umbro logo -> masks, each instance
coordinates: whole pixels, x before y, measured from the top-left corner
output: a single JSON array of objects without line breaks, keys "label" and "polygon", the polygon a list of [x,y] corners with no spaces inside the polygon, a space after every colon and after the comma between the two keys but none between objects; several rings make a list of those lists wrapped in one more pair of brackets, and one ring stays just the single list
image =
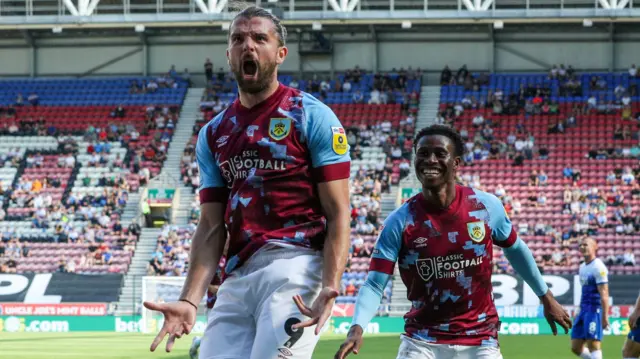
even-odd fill
[{"label": "umbro logo", "polygon": [[288,356],[292,356],[293,354],[289,349],[285,348],[278,348],[278,351],[283,354],[281,355]]},{"label": "umbro logo", "polygon": [[428,238],[423,237],[419,237],[413,241],[416,246],[416,248],[419,248],[427,246],[427,244]]},{"label": "umbro logo", "polygon": [[224,146],[229,138],[229,136],[225,135],[226,136],[222,136],[215,142],[219,145],[217,146],[220,147]]}]

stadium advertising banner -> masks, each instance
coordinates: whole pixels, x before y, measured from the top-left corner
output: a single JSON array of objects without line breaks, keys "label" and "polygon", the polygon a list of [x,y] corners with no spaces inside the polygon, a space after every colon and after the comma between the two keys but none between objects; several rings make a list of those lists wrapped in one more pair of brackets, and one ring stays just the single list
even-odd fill
[{"label": "stadium advertising banner", "polygon": [[[89,316],[0,316],[0,332],[72,332],[93,331],[116,332],[143,332],[143,322],[139,317]],[[500,335],[547,335],[552,334],[549,326],[544,318],[501,318]],[[375,317],[364,331],[371,334],[382,333],[402,333],[404,329],[404,320],[400,317]],[[339,317],[331,319],[322,333],[344,334],[348,332],[352,319],[351,317]],[[605,331],[605,335],[627,335],[629,331],[628,318],[610,318],[610,329]],[[199,316],[192,332],[202,333],[206,327],[206,317]],[[161,320],[151,320],[149,332],[157,332],[161,326]]]},{"label": "stadium advertising banner", "polygon": [[[517,318],[543,318],[539,299],[520,277],[511,275],[501,274],[492,276],[492,282],[494,298],[500,317]],[[640,276],[628,276],[612,275],[609,279],[609,292],[611,300],[610,315],[614,317],[628,317],[632,309],[630,305],[635,304]],[[580,295],[582,289],[578,275],[542,275],[558,301],[571,315],[575,314],[580,301]],[[333,307],[332,317],[354,316],[354,304],[339,304]]]},{"label": "stadium advertising banner", "polygon": [[[0,274],[0,303],[46,304],[50,305],[64,303],[107,303],[117,301],[123,277],[121,274],[87,275],[64,273],[55,273],[41,274],[26,273],[22,274]],[[80,313],[80,315],[89,315],[90,313]],[[84,309],[78,308],[79,313]],[[89,309],[84,307],[85,311]]]},{"label": "stadium advertising banner", "polygon": [[5,316],[18,315],[22,316],[29,315],[74,316],[103,316],[107,314],[107,303],[71,303],[49,304],[34,304],[12,303],[0,303],[0,315],[7,315]]},{"label": "stadium advertising banner", "polygon": [[[501,321],[499,335],[550,335],[552,332],[548,324],[544,318],[533,318],[529,319],[515,318],[502,318]],[[404,329],[404,319],[397,317],[378,317],[373,319],[364,332],[371,334],[382,333],[402,333]],[[604,335],[627,335],[630,330],[628,323],[628,319],[620,318],[610,318],[610,329],[604,331]],[[343,317],[345,318],[333,318],[329,327],[324,331],[330,331],[336,334],[347,334],[351,323],[351,318]]]},{"label": "stadium advertising banner", "polygon": [[[537,306],[541,303],[538,298],[530,287],[518,276],[503,274],[492,275],[492,282],[494,299],[496,306],[512,306],[516,305],[533,306]],[[580,301],[582,286],[578,275],[542,275],[545,281],[559,303],[565,306],[578,306]],[[638,289],[638,283],[640,283],[640,276],[636,275],[609,275],[609,293],[612,305],[616,305],[621,304],[630,305],[634,304],[637,297]]]}]

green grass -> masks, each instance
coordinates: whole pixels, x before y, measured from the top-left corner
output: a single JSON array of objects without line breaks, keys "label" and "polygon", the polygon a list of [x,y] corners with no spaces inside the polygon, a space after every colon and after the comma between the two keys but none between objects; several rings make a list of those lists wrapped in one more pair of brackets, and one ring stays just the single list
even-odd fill
[{"label": "green grass", "polygon": [[[87,332],[62,334],[58,333],[4,333],[0,334],[0,359],[86,359],[92,358],[101,359],[187,359],[191,336],[185,337],[177,341],[172,353],[165,353],[163,346],[154,353],[150,353],[148,348],[154,336],[129,333],[97,333]],[[501,336],[502,353],[505,359],[556,359],[577,358],[569,351],[570,339],[569,335],[555,336]],[[385,359],[395,359],[399,343],[399,335],[367,335],[360,354],[348,358]],[[331,359],[344,337],[333,335],[327,335],[322,337],[314,355],[314,359]],[[621,359],[621,349],[625,336],[606,337],[603,343],[604,359]]]}]

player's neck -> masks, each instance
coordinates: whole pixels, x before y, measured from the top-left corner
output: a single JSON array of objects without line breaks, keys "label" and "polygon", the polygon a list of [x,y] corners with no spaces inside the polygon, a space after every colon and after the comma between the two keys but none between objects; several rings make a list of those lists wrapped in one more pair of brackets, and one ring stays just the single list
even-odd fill
[{"label": "player's neck", "polygon": [[272,95],[278,90],[279,86],[279,82],[277,80],[273,80],[267,88],[260,92],[256,93],[249,93],[239,90],[239,100],[243,107],[249,109],[259,104],[268,98]]},{"label": "player's neck", "polygon": [[423,187],[422,191],[425,202],[431,207],[435,209],[444,209],[448,208],[455,199],[456,195],[455,182],[451,182],[445,184],[440,187],[436,188],[427,188]]},{"label": "player's neck", "polygon": [[584,257],[585,259],[585,264],[589,264],[590,263],[594,260],[595,260],[596,257],[594,256],[590,256],[588,257]]}]

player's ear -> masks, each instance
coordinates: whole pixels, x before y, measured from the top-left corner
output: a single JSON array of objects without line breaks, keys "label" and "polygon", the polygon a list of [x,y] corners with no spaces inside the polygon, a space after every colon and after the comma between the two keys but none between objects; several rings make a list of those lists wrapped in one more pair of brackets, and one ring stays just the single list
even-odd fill
[{"label": "player's ear", "polygon": [[231,66],[230,61],[230,53],[228,47],[226,50],[226,55],[228,66]]},{"label": "player's ear", "polygon": [[278,49],[278,51],[276,61],[277,64],[280,65],[283,63],[288,53],[288,48],[285,46],[280,46]]},{"label": "player's ear", "polygon": [[459,168],[461,162],[461,158],[458,156],[456,156],[453,161],[453,169],[456,170]]}]

